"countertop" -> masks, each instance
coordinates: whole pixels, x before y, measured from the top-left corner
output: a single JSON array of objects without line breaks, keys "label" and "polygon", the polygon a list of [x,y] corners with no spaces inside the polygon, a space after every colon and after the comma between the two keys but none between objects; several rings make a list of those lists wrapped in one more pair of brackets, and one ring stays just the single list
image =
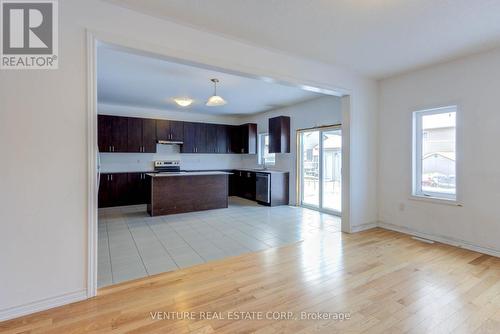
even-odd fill
[{"label": "countertop", "polygon": [[267,170],[259,169],[255,169],[247,168],[249,169],[242,168],[238,168],[240,169],[235,169],[233,170],[240,171],[250,172],[263,173],[270,173],[268,174],[277,173],[289,173],[285,171],[281,171],[266,169]]},{"label": "countertop", "polygon": [[[237,168],[233,169],[229,169],[207,170],[182,170],[182,172],[189,173],[190,175],[194,175],[193,173],[227,173],[232,174],[231,171],[253,172],[260,173],[270,173],[268,174],[277,173],[289,173],[286,171],[281,171],[269,169],[263,170],[264,169],[241,168]],[[155,174],[155,172],[151,170],[147,171],[101,171],[100,174],[108,174],[129,173],[138,173]],[[197,175],[203,175],[199,174]]]},{"label": "countertop", "polygon": [[145,171],[135,171],[137,170],[131,171],[106,171],[102,170],[101,169],[100,174],[116,174],[129,173],[133,174],[134,173],[153,173],[155,172],[151,170]]},{"label": "countertop", "polygon": [[190,176],[211,175],[229,175],[233,173],[218,171],[200,171],[198,172],[190,172],[170,173],[147,173],[146,175],[150,176],[154,178],[159,177],[169,177]]}]

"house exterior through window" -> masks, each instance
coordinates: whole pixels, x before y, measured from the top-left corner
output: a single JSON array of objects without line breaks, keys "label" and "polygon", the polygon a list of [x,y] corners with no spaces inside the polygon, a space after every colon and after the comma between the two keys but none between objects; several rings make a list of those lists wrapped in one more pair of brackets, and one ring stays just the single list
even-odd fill
[{"label": "house exterior through window", "polygon": [[457,110],[456,106],[447,107],[415,112],[413,116],[414,141],[413,150],[413,195],[438,198],[452,200],[456,200],[456,116]]}]

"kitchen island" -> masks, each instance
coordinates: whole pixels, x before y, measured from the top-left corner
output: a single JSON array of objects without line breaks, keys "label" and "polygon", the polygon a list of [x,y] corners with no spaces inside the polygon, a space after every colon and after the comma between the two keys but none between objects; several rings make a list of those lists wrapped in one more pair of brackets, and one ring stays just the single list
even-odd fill
[{"label": "kitchen island", "polygon": [[228,176],[232,173],[216,171],[209,171],[203,172],[198,172],[157,173],[148,173],[147,175],[150,179],[151,194],[149,202],[147,206],[148,213],[152,216],[156,216],[206,210],[224,208],[228,208]]}]

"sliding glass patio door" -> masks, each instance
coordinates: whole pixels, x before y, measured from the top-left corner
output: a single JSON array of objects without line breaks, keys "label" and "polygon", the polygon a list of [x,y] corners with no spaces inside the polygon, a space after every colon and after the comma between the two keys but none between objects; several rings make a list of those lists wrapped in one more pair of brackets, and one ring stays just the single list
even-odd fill
[{"label": "sliding glass patio door", "polygon": [[321,211],[332,212],[330,213],[341,214],[341,173],[342,137],[340,127],[330,127],[304,130],[298,131],[299,150],[298,165],[300,205]]}]

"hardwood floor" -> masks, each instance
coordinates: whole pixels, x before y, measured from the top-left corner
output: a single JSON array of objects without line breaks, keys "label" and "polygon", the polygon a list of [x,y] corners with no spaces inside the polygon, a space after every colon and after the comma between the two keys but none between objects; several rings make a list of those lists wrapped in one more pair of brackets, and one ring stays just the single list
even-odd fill
[{"label": "hardwood floor", "polygon": [[[99,297],[1,323],[0,333],[80,333],[84,332],[187,333],[311,333],[500,333],[500,259],[466,250],[440,244],[426,244],[399,233],[378,229],[353,234],[333,233],[284,247],[244,255],[117,285],[99,290]],[[267,320],[268,312],[293,312],[292,317],[300,317],[302,311],[313,317],[318,312],[330,312],[323,316],[350,316],[349,320]],[[156,312],[194,312],[195,319],[162,320],[153,318]],[[227,318],[251,314],[235,312],[258,312],[264,319],[238,320]],[[206,316],[218,316],[225,319],[199,319],[202,314]],[[170,313],[159,313],[163,318]],[[222,312],[211,314],[198,312]]]}]

